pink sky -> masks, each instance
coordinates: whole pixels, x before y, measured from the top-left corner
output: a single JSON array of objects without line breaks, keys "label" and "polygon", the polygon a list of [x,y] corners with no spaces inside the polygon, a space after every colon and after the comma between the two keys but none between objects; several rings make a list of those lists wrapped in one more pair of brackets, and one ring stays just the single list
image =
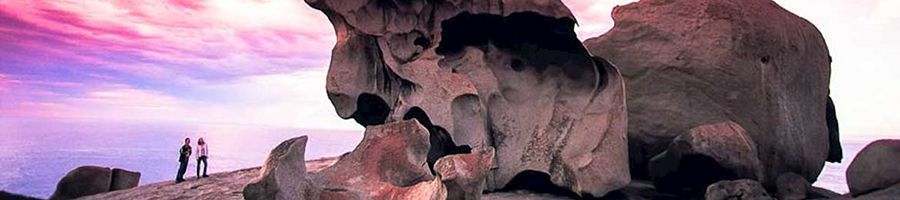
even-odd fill
[{"label": "pink sky", "polygon": [[[69,118],[93,120],[247,124],[323,129],[362,129],[353,122],[338,119],[326,97],[324,89],[325,71],[335,39],[333,30],[324,15],[297,0],[196,1],[186,0],[152,1],[146,4],[133,4],[129,1],[91,1],[87,0],[39,1],[0,0],[0,121],[21,118]],[[900,100],[900,62],[897,58],[900,32],[900,0],[778,0],[779,4],[816,24],[825,36],[833,56],[832,95],[836,101],[843,134],[881,134],[900,135]],[[600,35],[614,25],[609,16],[612,7],[632,1],[565,0],[580,22],[575,32],[583,39]]]}]

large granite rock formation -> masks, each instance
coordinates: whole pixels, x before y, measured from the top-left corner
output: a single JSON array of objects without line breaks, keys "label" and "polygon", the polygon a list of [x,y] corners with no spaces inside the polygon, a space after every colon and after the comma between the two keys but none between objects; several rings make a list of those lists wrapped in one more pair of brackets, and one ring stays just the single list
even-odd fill
[{"label": "large granite rock formation", "polygon": [[308,4],[326,14],[334,26],[337,37],[327,78],[327,93],[340,117],[354,119],[365,127],[408,119],[418,119],[429,132],[431,145],[427,160],[430,167],[444,155],[470,152],[471,149],[494,148],[496,155],[491,171],[487,175],[486,190],[502,189],[517,177],[550,175],[545,181],[580,195],[600,196],[629,183],[625,129],[626,123],[623,82],[616,68],[602,59],[592,57],[577,38],[573,30],[576,21],[568,8],[558,0],[420,0],[398,1],[360,0],[305,0]]},{"label": "large granite rock formation", "polygon": [[[612,15],[616,25],[607,33],[584,42],[592,54],[606,58],[619,67],[627,84],[629,153],[633,176],[645,179],[649,160],[667,149],[673,139],[699,125],[729,120],[736,122],[756,146],[763,172],[761,177],[753,177],[751,172],[741,178],[760,180],[764,185],[772,185],[781,173],[794,172],[813,182],[821,171],[830,151],[840,151],[836,137],[829,137],[829,133],[837,134],[837,123],[832,110],[826,108],[829,93],[830,61],[829,53],[821,33],[809,22],[789,12],[770,0],[725,1],[709,0],[644,0],[615,8]],[[840,156],[832,154],[832,161],[840,160]]]},{"label": "large granite rock formation", "polygon": [[846,177],[849,189],[851,194],[858,195],[871,192],[889,187],[900,184],[900,140],[893,140],[886,139],[873,142],[869,144],[860,151],[848,167],[846,173]]}]

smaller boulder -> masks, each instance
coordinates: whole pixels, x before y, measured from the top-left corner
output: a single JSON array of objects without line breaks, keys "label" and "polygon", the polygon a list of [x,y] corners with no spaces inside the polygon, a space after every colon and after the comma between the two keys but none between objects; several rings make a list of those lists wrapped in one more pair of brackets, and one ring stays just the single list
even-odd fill
[{"label": "smaller boulder", "polygon": [[429,168],[426,159],[430,148],[429,133],[425,127],[416,120],[406,120],[385,124],[366,127],[365,135],[359,145],[351,152],[342,156],[335,164],[317,173],[311,174],[311,179],[321,191],[317,199],[446,199],[447,191],[440,179],[436,179]]},{"label": "smaller boulder", "polygon": [[855,198],[852,199],[854,200],[895,200],[900,199],[900,184],[896,184],[887,188],[875,191],[858,196]]},{"label": "smaller boulder", "polygon": [[760,183],[754,180],[744,179],[739,180],[729,181],[721,181],[713,184],[706,188],[705,200],[775,200],[766,191]]},{"label": "smaller boulder", "polygon": [[275,199],[279,200],[296,199],[308,199],[310,187],[309,182],[306,177],[305,158],[305,149],[308,138],[305,136],[301,136],[284,141],[271,151],[261,170],[260,176],[251,181],[243,190],[244,199],[250,200]]},{"label": "smaller boulder", "polygon": [[900,153],[900,140],[893,140],[885,139],[873,142],[869,144],[861,150],[853,160],[847,169],[846,176],[850,192],[854,196],[886,188],[900,183]]},{"label": "smaller boulder", "polygon": [[110,188],[110,191],[122,190],[137,187],[139,184],[142,173],[116,168],[112,170],[112,180]]},{"label": "smaller boulder", "polygon": [[495,151],[491,146],[468,154],[460,154],[450,155],[440,158],[436,163],[434,167],[447,189],[447,200],[475,200],[480,199],[485,186],[485,179],[492,165]]},{"label": "smaller boulder", "polygon": [[740,125],[730,121],[697,126],[678,136],[674,139],[666,150],[652,158],[648,166],[649,175],[660,189],[664,191],[687,191],[702,194],[704,189],[711,184],[721,180],[746,179],[761,180],[763,175],[762,167],[758,158],[758,153],[754,142]]},{"label": "smaller boulder", "polygon": [[69,171],[58,183],[55,192],[51,195],[50,199],[53,200],[72,199],[85,196],[107,192],[110,190],[110,185],[112,181],[112,171],[110,168],[95,166],[82,166]]},{"label": "smaller boulder", "polygon": [[783,200],[801,200],[807,198],[807,193],[811,184],[803,177],[795,173],[784,173],[776,179],[777,194],[778,199]]}]

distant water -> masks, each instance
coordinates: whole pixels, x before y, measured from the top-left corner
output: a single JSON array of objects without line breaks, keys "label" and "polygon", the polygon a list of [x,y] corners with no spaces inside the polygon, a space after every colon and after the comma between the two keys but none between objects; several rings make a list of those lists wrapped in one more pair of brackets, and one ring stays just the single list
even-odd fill
[{"label": "distant water", "polygon": [[[174,180],[178,165],[178,151],[185,137],[192,137],[192,146],[196,144],[197,137],[202,136],[208,144],[210,153],[208,173],[231,171],[244,168],[259,166],[263,163],[271,149],[284,140],[303,135],[309,136],[305,158],[310,159],[331,156],[336,156],[353,149],[362,137],[362,131],[325,131],[245,126],[205,125],[156,125],[134,124],[98,125],[94,123],[63,121],[49,121],[0,118],[0,189],[16,193],[45,198],[51,195],[59,179],[72,169],[84,165],[93,165],[106,166],[138,171],[142,172],[141,185],[163,181]],[[195,164],[192,158],[187,175],[192,178],[196,172]]]},{"label": "distant water", "polygon": [[881,137],[883,138],[869,136],[853,137],[842,136],[841,142],[843,150],[843,159],[841,163],[826,163],[822,173],[819,176],[817,181],[812,185],[819,187],[826,188],[841,194],[848,193],[849,191],[846,180],[845,172],[850,163],[852,162],[858,152],[868,144],[876,140],[884,138],[899,139],[898,137]]},{"label": "distant water", "polygon": [[[83,165],[99,165],[141,171],[141,185],[174,179],[177,168],[178,149],[183,142],[183,137],[191,137],[195,145],[197,137],[202,136],[210,144],[209,173],[229,171],[261,165],[271,149],[284,140],[303,135],[310,136],[306,153],[307,159],[338,155],[351,150],[361,141],[362,131],[325,131],[262,127],[223,125],[156,125],[117,123],[113,125],[101,125],[97,123],[0,118],[0,190],[40,197],[48,197],[54,191],[57,181],[70,170]],[[844,172],[856,153],[867,144],[878,138],[850,138],[844,137],[841,142],[844,149],[843,163],[827,164],[815,185],[845,194],[847,190]],[[193,160],[187,174],[192,177],[195,172]]]}]

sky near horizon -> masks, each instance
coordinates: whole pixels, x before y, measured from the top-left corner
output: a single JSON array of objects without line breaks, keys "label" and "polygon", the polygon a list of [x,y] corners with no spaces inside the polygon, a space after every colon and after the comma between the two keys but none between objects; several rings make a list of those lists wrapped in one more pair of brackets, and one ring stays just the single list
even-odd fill
[{"label": "sky near horizon", "polygon": [[[315,129],[362,129],[355,122],[338,118],[324,92],[325,76],[335,38],[333,28],[324,15],[299,0],[238,0],[204,1],[182,0],[152,1],[72,0],[44,1],[0,0],[0,120],[24,118],[104,121],[244,124]],[[900,39],[900,0],[777,0],[781,6],[810,21],[822,31],[833,57],[831,87],[843,134],[900,136]],[[610,12],[614,6],[626,4],[631,0],[564,0],[579,20],[576,32],[582,40],[602,34],[613,26]]]}]

